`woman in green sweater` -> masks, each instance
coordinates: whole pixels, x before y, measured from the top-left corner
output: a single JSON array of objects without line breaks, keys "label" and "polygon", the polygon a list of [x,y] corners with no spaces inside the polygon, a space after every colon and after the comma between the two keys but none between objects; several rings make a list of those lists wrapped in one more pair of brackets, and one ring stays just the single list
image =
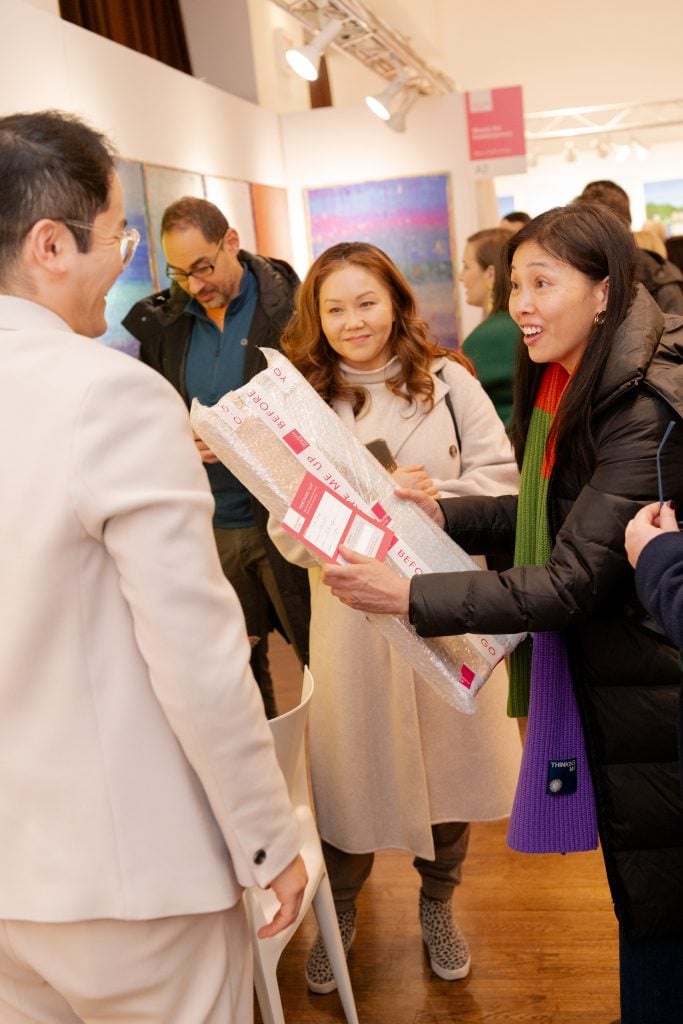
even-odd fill
[{"label": "woman in green sweater", "polygon": [[480,230],[469,237],[465,249],[459,279],[465,288],[466,300],[469,305],[481,307],[484,311],[484,319],[465,339],[462,350],[474,364],[479,380],[491,399],[507,429],[511,421],[513,397],[512,388],[517,351],[521,337],[520,330],[508,314],[509,280],[503,264],[503,249],[510,237],[510,232],[500,228]]}]

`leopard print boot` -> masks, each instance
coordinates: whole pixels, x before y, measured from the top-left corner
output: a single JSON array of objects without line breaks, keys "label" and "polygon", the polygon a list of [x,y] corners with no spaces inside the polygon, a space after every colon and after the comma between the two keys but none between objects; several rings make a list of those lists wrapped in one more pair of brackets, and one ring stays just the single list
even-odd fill
[{"label": "leopard print boot", "polygon": [[[326,994],[335,990],[337,985],[321,934],[319,931],[316,939],[309,952],[305,968],[305,975],[308,988],[312,992],[318,994]],[[337,918],[344,951],[347,954],[355,938],[356,907],[337,914]]]},{"label": "leopard print boot", "polygon": [[444,900],[428,898],[420,891],[419,914],[423,940],[427,948],[432,971],[441,978],[447,980],[455,980],[464,978],[469,973],[471,960],[468,944],[453,918],[450,897]]}]

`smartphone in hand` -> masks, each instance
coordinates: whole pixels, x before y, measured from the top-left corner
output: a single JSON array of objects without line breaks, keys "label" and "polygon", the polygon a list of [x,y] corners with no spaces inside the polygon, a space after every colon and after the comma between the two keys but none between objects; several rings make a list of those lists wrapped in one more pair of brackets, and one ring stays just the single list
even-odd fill
[{"label": "smartphone in hand", "polygon": [[364,445],[389,473],[393,473],[398,467],[384,438],[378,438]]}]

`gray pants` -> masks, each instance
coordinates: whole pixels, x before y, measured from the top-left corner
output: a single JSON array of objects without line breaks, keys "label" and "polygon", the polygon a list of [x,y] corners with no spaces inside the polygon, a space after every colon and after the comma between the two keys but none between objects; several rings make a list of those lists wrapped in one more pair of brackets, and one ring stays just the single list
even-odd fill
[{"label": "gray pants", "polygon": [[[420,875],[423,895],[435,899],[449,899],[461,879],[462,864],[465,858],[469,841],[470,825],[464,821],[431,825],[436,858],[432,861],[416,857],[412,863]],[[352,908],[356,898],[371,871],[374,860],[374,853],[355,854],[339,850],[323,840],[322,845],[327,869],[334,897],[337,914]]]}]

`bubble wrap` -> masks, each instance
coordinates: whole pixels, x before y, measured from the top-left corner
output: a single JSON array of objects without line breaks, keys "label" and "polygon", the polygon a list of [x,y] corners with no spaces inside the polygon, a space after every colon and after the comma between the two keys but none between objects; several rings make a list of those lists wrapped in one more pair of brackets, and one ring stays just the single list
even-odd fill
[{"label": "bubble wrap", "polygon": [[[398,537],[385,561],[405,578],[417,571],[468,571],[480,568],[412,502],[396,498],[391,476],[344,425],[282,353],[263,348],[269,366],[241,388],[225,395],[217,404],[209,408],[194,400],[191,411],[192,428],[256,498],[281,522],[307,471],[335,489],[341,484],[361,510],[382,519]],[[476,711],[475,697],[496,664],[520,642],[522,635],[485,636],[473,634],[427,639],[419,637],[405,616],[367,615],[391,645],[398,650],[449,704],[468,715]]]}]

